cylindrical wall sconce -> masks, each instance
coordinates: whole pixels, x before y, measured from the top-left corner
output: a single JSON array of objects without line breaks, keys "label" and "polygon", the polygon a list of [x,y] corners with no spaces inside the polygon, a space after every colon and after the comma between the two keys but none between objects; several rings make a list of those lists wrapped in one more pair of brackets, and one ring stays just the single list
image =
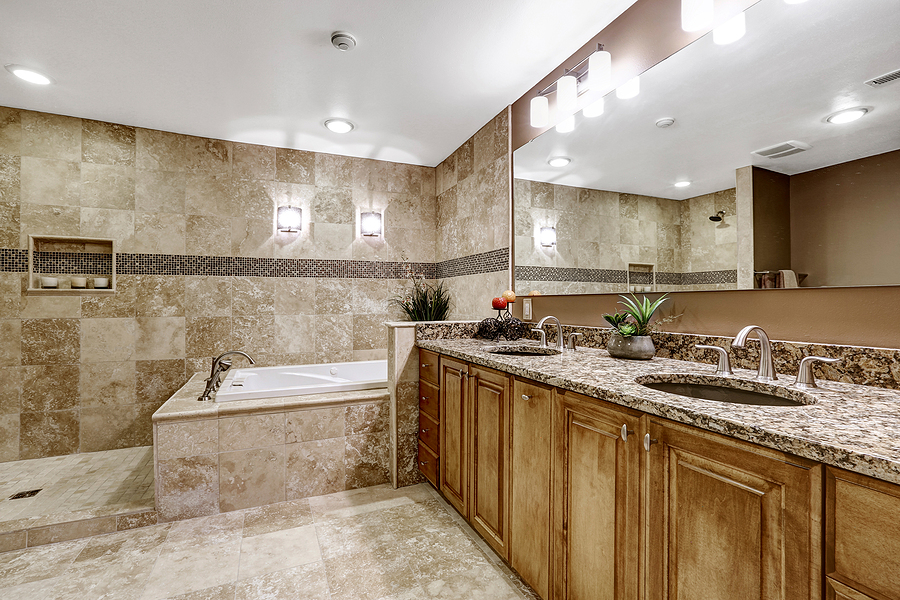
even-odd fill
[{"label": "cylindrical wall sconce", "polygon": [[551,227],[542,227],[540,230],[540,242],[541,246],[546,247],[551,247],[556,246],[556,232],[555,228]]},{"label": "cylindrical wall sconce", "polygon": [[366,212],[360,214],[360,232],[362,236],[381,236],[382,232],[382,215],[377,212]]},{"label": "cylindrical wall sconce", "polygon": [[284,206],[277,209],[277,229],[282,232],[291,233],[298,233],[302,228],[302,211],[300,207]]}]

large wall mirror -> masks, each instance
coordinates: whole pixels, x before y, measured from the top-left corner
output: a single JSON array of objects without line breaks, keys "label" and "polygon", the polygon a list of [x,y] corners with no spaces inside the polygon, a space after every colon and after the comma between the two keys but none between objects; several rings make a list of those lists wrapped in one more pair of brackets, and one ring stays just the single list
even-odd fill
[{"label": "large wall mirror", "polygon": [[[711,33],[640,75],[640,94],[627,100],[607,94],[602,115],[590,118],[576,113],[574,130],[563,134],[553,128],[514,152],[515,279],[517,293],[560,294],[837,286],[900,285],[900,12],[897,0],[811,0],[796,5],[780,0],[762,0],[744,12],[745,34],[738,40],[721,46]],[[893,81],[871,81],[894,72]]]}]

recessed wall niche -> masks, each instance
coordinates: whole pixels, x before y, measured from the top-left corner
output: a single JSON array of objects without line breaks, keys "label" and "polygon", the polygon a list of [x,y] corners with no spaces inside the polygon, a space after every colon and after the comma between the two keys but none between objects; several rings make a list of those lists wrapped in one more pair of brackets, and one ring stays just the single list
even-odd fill
[{"label": "recessed wall niche", "polygon": [[27,294],[32,295],[110,295],[116,293],[116,266],[115,241],[110,239],[61,236],[47,236],[29,235],[28,256],[28,277]]}]

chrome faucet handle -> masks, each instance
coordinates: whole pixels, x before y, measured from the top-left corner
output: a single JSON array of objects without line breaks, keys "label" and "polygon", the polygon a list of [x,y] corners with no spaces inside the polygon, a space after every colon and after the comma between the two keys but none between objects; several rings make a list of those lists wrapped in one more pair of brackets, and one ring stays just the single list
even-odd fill
[{"label": "chrome faucet handle", "polygon": [[694,347],[703,350],[712,350],[718,352],[718,362],[715,374],[717,376],[732,376],[733,374],[728,353],[726,349],[722,347],[707,345],[701,345],[699,344]]},{"label": "chrome faucet handle", "polygon": [[540,348],[546,348],[547,346],[546,333],[543,329],[533,328],[532,327],[531,331],[540,334]]},{"label": "chrome faucet handle", "polygon": [[793,385],[798,388],[805,389],[817,388],[815,377],[812,367],[815,362],[832,363],[840,362],[841,359],[816,356],[806,356],[801,360],[797,377]]},{"label": "chrome faucet handle", "polygon": [[583,334],[578,332],[570,332],[567,338],[566,350],[575,351],[577,348],[577,338],[583,337]]}]

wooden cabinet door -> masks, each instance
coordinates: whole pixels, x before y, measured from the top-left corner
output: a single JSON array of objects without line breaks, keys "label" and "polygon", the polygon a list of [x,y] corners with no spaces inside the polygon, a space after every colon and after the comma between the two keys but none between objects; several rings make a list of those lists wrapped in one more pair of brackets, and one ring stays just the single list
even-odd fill
[{"label": "wooden cabinet door", "polygon": [[822,592],[821,561],[821,534],[822,480],[821,465],[677,424],[651,419],[649,427],[648,482],[649,497],[647,516],[649,525],[648,598],[672,600],[820,600]]},{"label": "wooden cabinet door", "polygon": [[471,524],[502,558],[508,559],[509,522],[508,505],[509,461],[509,423],[510,377],[499,372],[470,365],[469,374],[469,446],[470,450],[469,511]]},{"label": "wooden cabinet door", "polygon": [[[589,599],[618,600],[638,600],[640,594],[641,502],[641,462],[643,457],[640,445],[641,418],[639,414],[569,392],[557,392],[553,417],[554,464],[553,468],[554,598],[558,600],[585,600]],[[694,600],[709,600],[697,595]],[[622,437],[623,425],[626,435]]]},{"label": "wooden cabinet door", "polygon": [[441,356],[440,361],[440,453],[441,467],[439,471],[440,489],[445,497],[464,517],[468,518],[468,453],[467,420],[468,416],[467,403],[468,364]]},{"label": "wooden cabinet door", "polygon": [[545,600],[549,600],[550,581],[551,517],[551,442],[552,388],[538,383],[515,379],[511,401],[510,478],[510,549],[509,562],[524,580]]}]

